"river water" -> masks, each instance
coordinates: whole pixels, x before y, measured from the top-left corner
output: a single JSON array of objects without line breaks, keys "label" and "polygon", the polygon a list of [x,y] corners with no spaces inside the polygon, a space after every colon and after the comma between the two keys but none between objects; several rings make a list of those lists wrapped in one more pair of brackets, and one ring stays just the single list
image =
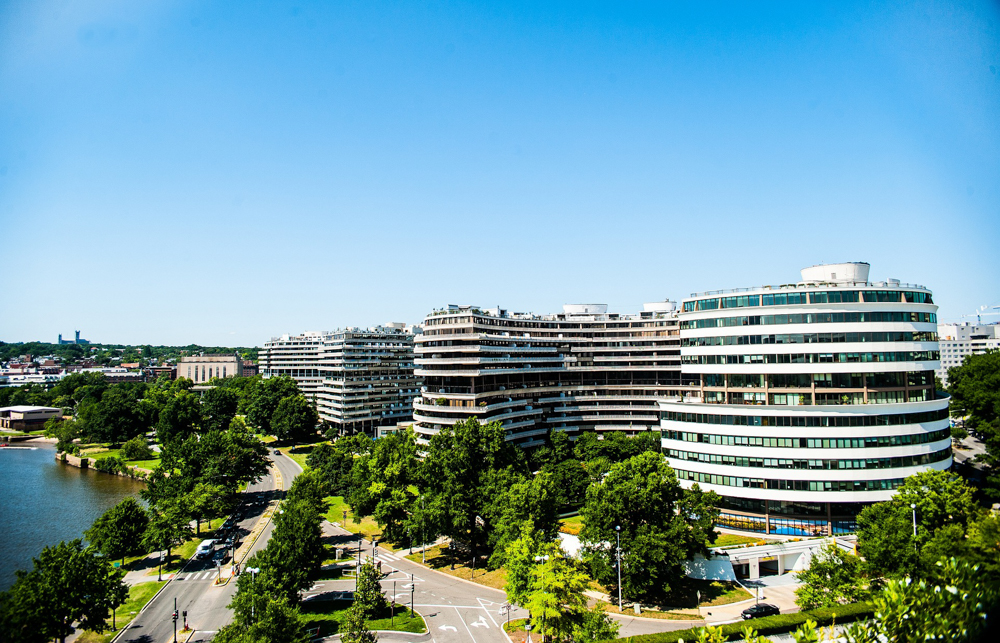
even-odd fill
[{"label": "river water", "polygon": [[125,497],[138,494],[145,483],[122,477],[73,467],[55,461],[54,445],[28,443],[36,449],[0,448],[0,590],[8,589],[14,582],[16,569],[30,570],[33,557],[37,557],[44,546],[56,544],[60,541],[80,538],[98,516]]}]

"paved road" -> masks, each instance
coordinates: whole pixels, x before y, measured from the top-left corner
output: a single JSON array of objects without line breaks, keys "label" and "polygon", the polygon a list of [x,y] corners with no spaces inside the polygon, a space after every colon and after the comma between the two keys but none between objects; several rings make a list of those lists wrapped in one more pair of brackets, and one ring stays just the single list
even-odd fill
[{"label": "paved road", "polygon": [[[166,643],[174,641],[174,625],[171,619],[175,598],[178,611],[188,611],[188,624],[197,631],[190,641],[208,641],[218,629],[230,622],[233,614],[227,607],[236,590],[236,583],[232,581],[223,587],[215,586],[213,581],[219,573],[209,561],[198,561],[192,559],[116,640],[121,643]],[[280,473],[285,490],[290,487],[292,479],[302,471],[288,456],[273,456],[274,464]],[[251,486],[246,493],[267,500],[278,497],[281,492],[276,491],[274,475],[270,474]],[[244,534],[248,534],[266,508],[267,504],[259,504],[248,510],[240,525]],[[274,526],[269,522],[250,551],[255,552],[264,548]],[[183,621],[178,621],[178,630],[183,626]]]},{"label": "paved road", "polygon": [[[394,580],[397,603],[409,606],[411,597],[410,586],[412,573],[414,608],[426,619],[431,639],[437,643],[506,643],[507,639],[500,628],[505,617],[500,615],[500,608],[507,600],[504,592],[429,570],[404,558],[405,550],[394,553],[378,547],[377,559],[382,562],[382,570],[386,575],[381,584],[386,594],[391,599]],[[345,557],[357,559],[358,539],[339,527],[325,522],[324,533],[333,537],[338,547],[345,549]],[[314,600],[328,591],[354,590],[354,579],[344,580],[320,581],[303,597],[307,600]],[[407,641],[415,639],[414,635],[384,635],[379,638],[386,641]],[[372,542],[362,541],[363,558],[372,557]],[[528,613],[515,607],[510,615],[511,619],[524,618]]]}]

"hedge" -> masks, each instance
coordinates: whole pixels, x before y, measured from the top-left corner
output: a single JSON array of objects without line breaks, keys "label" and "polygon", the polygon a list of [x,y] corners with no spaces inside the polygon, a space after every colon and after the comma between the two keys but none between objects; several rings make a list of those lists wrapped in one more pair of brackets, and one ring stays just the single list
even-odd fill
[{"label": "hedge", "polygon": [[[736,623],[731,623],[720,626],[724,635],[728,638],[736,636],[733,640],[741,640],[743,625],[750,625],[756,629],[760,635],[778,634],[794,630],[808,620],[813,620],[820,626],[826,626],[835,623],[844,623],[871,617],[875,610],[873,603],[861,602],[830,608],[820,608],[802,612],[757,618]],[[697,632],[702,628],[690,628],[690,629],[629,637],[624,637],[631,643],[674,643],[680,640],[693,641],[697,639]]]}]

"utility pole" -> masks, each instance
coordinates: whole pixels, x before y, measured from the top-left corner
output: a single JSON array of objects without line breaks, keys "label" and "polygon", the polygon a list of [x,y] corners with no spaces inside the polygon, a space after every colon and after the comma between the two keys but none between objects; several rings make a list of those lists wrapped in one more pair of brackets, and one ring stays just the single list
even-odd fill
[{"label": "utility pole", "polygon": [[616,525],[617,547],[617,556],[618,578],[618,589],[619,611],[621,614],[623,609],[622,604],[621,569],[621,557],[620,534],[621,527]]}]

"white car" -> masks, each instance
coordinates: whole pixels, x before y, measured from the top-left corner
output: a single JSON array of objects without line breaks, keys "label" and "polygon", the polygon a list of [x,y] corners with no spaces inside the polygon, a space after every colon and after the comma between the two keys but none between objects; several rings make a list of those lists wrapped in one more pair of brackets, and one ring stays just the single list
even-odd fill
[{"label": "white car", "polygon": [[198,547],[195,554],[197,559],[205,559],[211,557],[214,552],[215,540],[213,539],[206,539],[201,542]]}]

